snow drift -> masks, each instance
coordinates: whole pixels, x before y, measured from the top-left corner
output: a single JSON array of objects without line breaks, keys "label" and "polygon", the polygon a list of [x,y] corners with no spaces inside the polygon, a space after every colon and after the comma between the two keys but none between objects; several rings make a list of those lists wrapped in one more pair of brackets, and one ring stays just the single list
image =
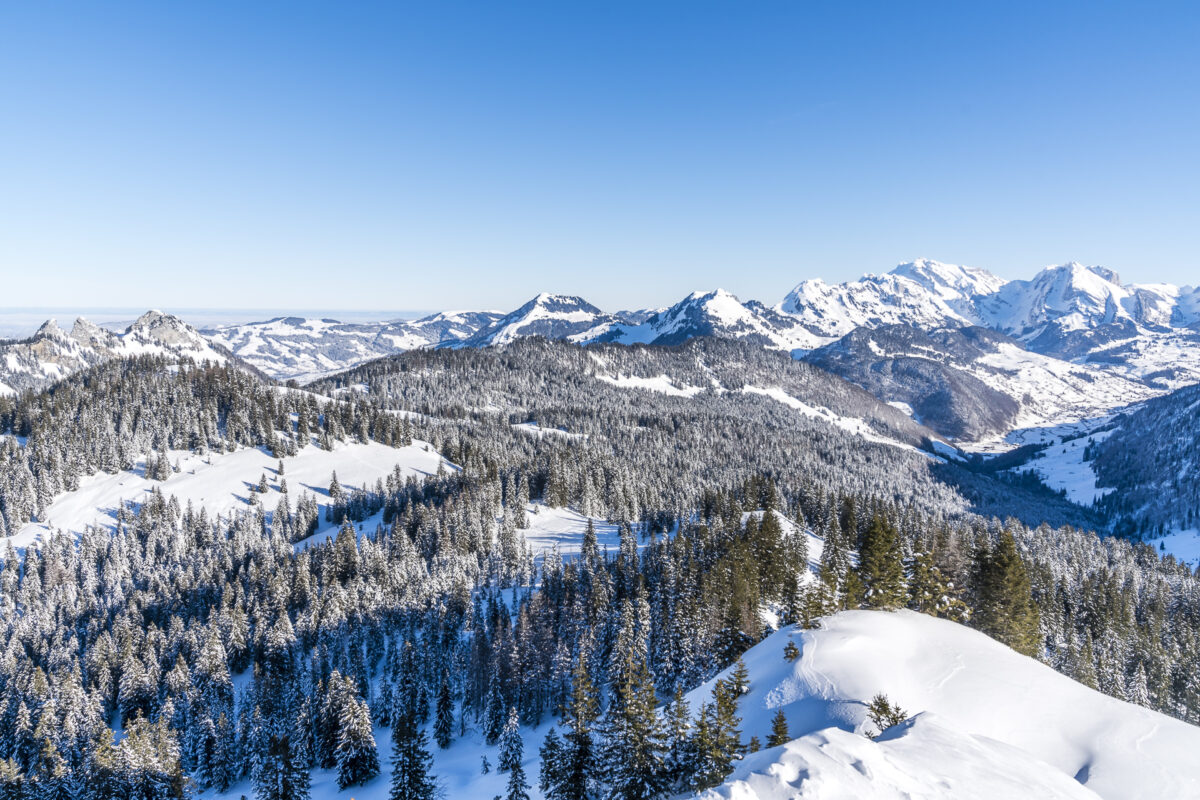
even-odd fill
[{"label": "snow drift", "polygon": [[[1098,693],[962,625],[911,612],[850,611],[824,619],[822,630],[781,629],[744,654],[751,686],[741,702],[744,738],[767,739],[773,714],[783,708],[793,743],[748,757],[723,786],[706,795],[711,798],[962,797],[1030,797],[1177,798],[1200,797],[1200,728]],[[873,741],[857,734],[874,731],[864,706],[880,691],[916,718]],[[693,709],[711,697],[713,680],[688,695]],[[799,658],[789,663],[783,653],[789,638],[802,650]],[[1048,773],[1047,767],[1089,790],[1082,793]],[[1005,775],[1025,783],[1004,782]]]}]

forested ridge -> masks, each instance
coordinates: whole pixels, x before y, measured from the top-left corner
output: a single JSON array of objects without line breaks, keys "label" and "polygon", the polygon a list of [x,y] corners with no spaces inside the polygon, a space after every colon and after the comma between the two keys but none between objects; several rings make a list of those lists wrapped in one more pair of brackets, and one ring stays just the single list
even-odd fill
[{"label": "forested ridge", "polygon": [[[807,626],[839,608],[909,608],[965,622],[1099,690],[1193,722],[1200,722],[1200,588],[1191,570],[1141,544],[1060,527],[982,517],[911,448],[924,434],[860,392],[804,364],[781,375],[771,354],[711,341],[674,348],[582,348],[530,339],[503,350],[415,352],[376,362],[302,392],[272,385],[237,370],[137,359],[96,366],[43,392],[0,401],[0,512],[12,532],[87,473],[128,468],[140,455],[164,470],[165,451],[267,447],[284,470],[296,451],[359,439],[399,445],[423,439],[460,468],[419,482],[393,474],[354,498],[331,488],[329,518],[342,524],[334,541],[297,549],[319,512],[310,499],[283,496],[274,510],[257,501],[220,518],[159,493],[119,512],[115,531],[98,528],[4,555],[0,578],[0,798],[178,797],[250,778],[260,799],[305,797],[310,767],[333,767],[345,787],[369,780],[390,760],[393,798],[433,796],[428,754],[474,730],[500,745],[512,799],[537,781],[548,798],[649,797],[717,784],[747,749],[737,722],[738,679],[721,684],[710,707],[687,709],[681,695],[727,666],[768,631],[761,609]],[[532,553],[522,539],[531,501],[610,520],[621,529],[617,552],[602,551],[590,527],[577,558]],[[733,392],[745,385],[783,388],[812,404],[869,417],[874,432],[908,447],[868,440],[797,413],[772,398]],[[707,390],[688,398],[627,390],[598,379],[598,375],[660,376]],[[521,726],[554,718],[558,730],[544,741],[521,742]],[[809,577],[806,528],[823,541],[816,577]],[[525,776],[514,753],[537,748],[542,773]],[[994,484],[995,502],[1023,502],[1017,487]],[[377,751],[371,724],[388,727],[393,743]]]}]

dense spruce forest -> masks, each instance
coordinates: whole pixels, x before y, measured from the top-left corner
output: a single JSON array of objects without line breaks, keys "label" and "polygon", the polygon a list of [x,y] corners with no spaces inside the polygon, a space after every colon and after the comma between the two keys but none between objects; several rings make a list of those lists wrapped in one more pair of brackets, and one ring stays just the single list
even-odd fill
[{"label": "dense spruce forest", "polygon": [[[1070,504],[930,455],[930,434],[902,414],[820,370],[753,347],[706,339],[671,348],[578,347],[530,338],[503,349],[413,351],[302,389],[272,385],[239,369],[136,359],[99,365],[40,392],[0,400],[0,533],[14,533],[87,474],[128,469],[144,458],[147,476],[171,474],[170,451],[219,452],[258,446],[278,459],[281,479],[296,452],[354,441],[427,442],[455,466],[423,481],[384,474],[372,490],[348,494],[332,479],[325,509],[308,493],[267,508],[254,498],[235,514],[213,516],[160,492],[119,510],[116,525],[4,553],[0,579],[0,799],[177,798],[250,779],[260,800],[306,798],[311,767],[335,767],[342,787],[363,783],[392,761],[392,798],[433,797],[429,754],[474,730],[499,745],[512,800],[536,782],[548,798],[653,797],[716,785],[757,741],[744,741],[738,725],[738,675],[718,687],[712,705],[688,709],[682,694],[731,664],[769,631],[765,608],[781,621],[815,627],[823,615],[845,608],[907,608],[964,622],[1102,692],[1200,723],[1200,582],[1191,570],[1142,543],[1080,531]],[[523,538],[530,501],[611,521],[621,532],[616,552],[602,550],[590,524],[577,557],[532,552]],[[858,432],[806,413],[759,391],[771,388],[865,424]],[[624,377],[665,378],[679,393],[632,391],[613,382]],[[333,540],[297,548],[323,518],[340,526]],[[550,720],[557,728],[542,741],[521,742],[521,726]],[[540,751],[540,774],[525,776],[518,753]],[[388,727],[392,745],[379,753],[371,725]]]},{"label": "dense spruce forest", "polygon": [[1095,462],[1099,486],[1115,489],[1099,501],[1098,507],[1105,516],[1115,521],[1114,528],[1123,535],[1153,537],[1174,528],[1194,529],[1199,525],[1200,497],[1193,474],[1200,465],[1200,441],[1195,434],[1200,428],[1200,386],[1193,385],[1148,401],[1142,407],[1121,415],[1111,423],[1112,435],[1096,437],[1089,442],[1085,458]]}]

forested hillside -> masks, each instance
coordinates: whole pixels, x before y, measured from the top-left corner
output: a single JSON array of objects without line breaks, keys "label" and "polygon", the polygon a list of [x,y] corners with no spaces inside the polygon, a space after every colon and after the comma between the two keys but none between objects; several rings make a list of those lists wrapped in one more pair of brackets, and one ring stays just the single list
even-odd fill
[{"label": "forested hillside", "polygon": [[[841,608],[909,609],[964,622],[1100,690],[1188,721],[1200,722],[1200,584],[1188,569],[1142,545],[1077,531],[981,517],[935,470],[956,468],[928,451],[929,432],[838,378],[750,346],[699,340],[677,348],[578,347],[532,339],[499,350],[405,353],[295,392],[238,371],[137,358],[91,368],[41,393],[0,400],[0,507],[11,530],[91,471],[125,469],[140,455],[165,471],[163,451],[268,447],[283,471],[298,451],[354,440],[400,445],[423,439],[459,468],[421,481],[384,476],[377,489],[346,498],[331,486],[325,512],[340,529],[334,540],[301,546],[319,511],[282,492],[274,510],[256,501],[217,517],[159,494],[119,510],[115,531],[98,528],[5,554],[0,575],[0,797],[163,798],[230,790],[272,800],[309,796],[310,770],[333,770],[341,787],[387,780],[397,797],[430,797],[432,758],[477,735],[497,747],[510,798],[539,782],[543,797],[651,796],[718,785],[749,748],[737,725],[739,689],[733,681],[709,705],[688,709],[678,698],[729,665],[781,621],[813,626]],[[590,524],[575,558],[531,551],[521,535],[535,514],[567,505],[618,527],[616,551],[602,549]],[[555,720],[556,737],[522,743],[526,754],[540,749],[541,775],[526,774],[515,756],[527,726]],[[988,484],[1017,511],[1025,496],[1000,481]],[[372,726],[393,741],[378,747]]]}]

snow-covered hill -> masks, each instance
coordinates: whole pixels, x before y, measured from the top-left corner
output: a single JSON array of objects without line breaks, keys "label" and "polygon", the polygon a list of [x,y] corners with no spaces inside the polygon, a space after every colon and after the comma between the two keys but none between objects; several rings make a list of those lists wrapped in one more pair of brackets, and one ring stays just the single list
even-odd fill
[{"label": "snow-covered hill", "polygon": [[708,292],[694,292],[678,303],[647,318],[639,324],[614,323],[605,325],[574,338],[581,342],[608,341],[623,344],[641,343],[663,345],[674,345],[701,336],[743,339],[771,348],[789,351],[810,349],[823,341],[794,319],[754,301],[744,304],[728,291],[719,289]]},{"label": "snow-covered hill", "polygon": [[[1200,745],[1200,729],[1093,691],[967,627],[911,612],[851,611],[823,619],[821,629],[804,631],[789,627],[775,633],[745,654],[751,685],[740,704],[744,736],[767,740],[773,715],[782,708],[794,742],[750,756],[723,785],[704,797],[749,800],[790,800],[794,798],[1109,798],[1118,800],[1200,797],[1200,762],[1193,757]],[[873,730],[864,706],[880,692],[916,718],[872,742],[861,734]],[[710,698],[715,682],[709,682],[688,695],[693,708]],[[800,648],[800,658],[788,663],[783,652],[789,638]]]},{"label": "snow-covered hill", "polygon": [[[165,481],[146,479],[143,458],[132,469],[114,474],[102,473],[83,478],[78,489],[55,497],[40,521],[27,523],[14,535],[0,541],[0,550],[7,541],[20,548],[36,542],[55,530],[78,535],[89,526],[113,527],[121,504],[144,502],[156,488],[167,498],[176,497],[183,508],[189,503],[213,516],[249,507],[255,496],[251,490],[263,475],[268,476],[269,491],[256,499],[265,511],[273,511],[282,496],[280,478],[276,473],[279,460],[262,448],[244,448],[228,453],[209,453],[203,456],[186,451],[169,451],[169,459],[180,468]],[[399,449],[371,442],[338,444],[332,451],[312,445],[283,460],[289,498],[293,506],[302,494],[310,491],[322,506],[327,502],[331,474],[336,472],[340,483],[349,491],[355,488],[368,489],[398,467],[405,477],[433,475],[444,462],[438,453],[421,441]]]},{"label": "snow-covered hill", "polygon": [[472,335],[452,344],[456,347],[474,347],[504,345],[518,338],[530,336],[541,336],[553,339],[571,339],[592,330],[622,322],[617,317],[603,312],[580,297],[541,293],[517,309],[505,315]]},{"label": "snow-covered hill", "polygon": [[452,311],[439,313],[416,320],[401,320],[373,323],[343,323],[336,320],[293,317],[279,317],[267,321],[228,326],[204,331],[207,336],[268,375],[278,379],[310,380],[369,360],[399,353],[411,349],[462,340],[501,318],[499,312]]},{"label": "snow-covered hill", "polygon": [[175,316],[152,310],[139,317],[121,334],[98,327],[84,318],[78,318],[69,332],[60,328],[55,320],[47,320],[30,339],[0,343],[0,394],[10,394],[19,390],[40,388],[75,372],[109,359],[141,355],[154,355],[220,363],[226,362],[230,355],[227,349],[206,339],[200,332]]}]

